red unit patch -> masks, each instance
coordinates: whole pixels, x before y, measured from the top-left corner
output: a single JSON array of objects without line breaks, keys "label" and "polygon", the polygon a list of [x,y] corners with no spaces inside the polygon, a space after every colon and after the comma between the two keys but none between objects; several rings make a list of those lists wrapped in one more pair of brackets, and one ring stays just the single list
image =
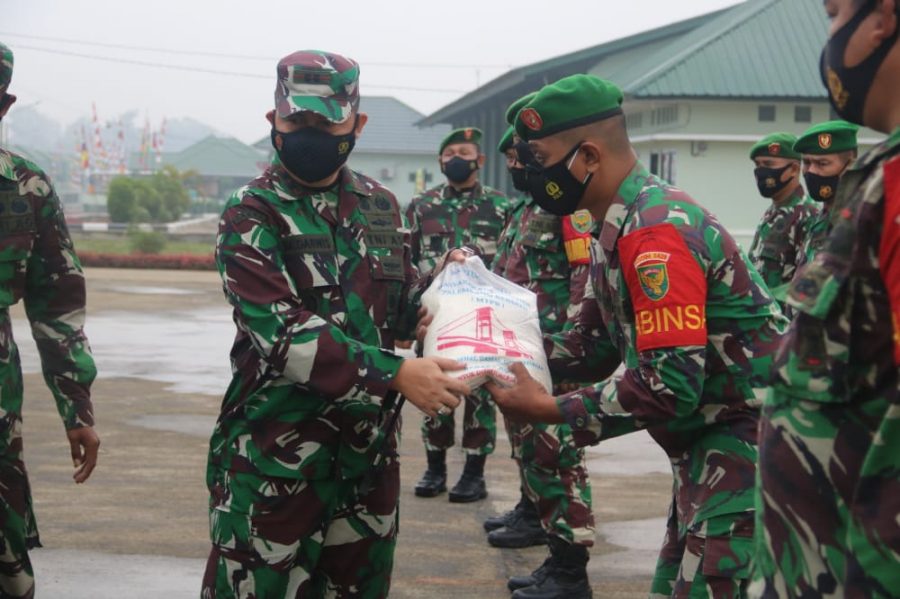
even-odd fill
[{"label": "red unit patch", "polygon": [[882,278],[888,293],[890,304],[893,326],[894,363],[900,367],[900,156],[896,156],[884,164],[884,180],[883,180],[885,200],[884,207],[884,223],[882,237],[879,249],[879,262]]},{"label": "red unit patch", "polygon": [[669,347],[707,345],[706,312],[707,286],[705,275],[674,225],[664,223],[636,230],[621,238],[618,243],[621,265],[633,305],[638,351]]}]

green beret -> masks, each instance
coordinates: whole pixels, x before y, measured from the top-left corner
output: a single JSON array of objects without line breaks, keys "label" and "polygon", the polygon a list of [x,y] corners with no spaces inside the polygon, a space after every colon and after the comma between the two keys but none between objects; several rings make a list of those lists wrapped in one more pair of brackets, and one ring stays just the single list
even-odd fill
[{"label": "green beret", "polygon": [[810,128],[799,137],[793,146],[793,150],[798,153],[820,155],[834,154],[858,148],[857,139],[858,126],[842,120],[834,120],[815,125]]},{"label": "green beret", "polygon": [[556,133],[602,120],[622,113],[621,105],[624,99],[622,90],[613,83],[591,75],[579,74],[563,78],[542,88],[518,112],[514,123],[519,137],[526,141],[543,138]]},{"label": "green beret", "polygon": [[800,160],[800,154],[794,150],[794,144],[797,138],[792,134],[783,132],[779,132],[768,135],[764,137],[751,147],[750,156],[751,160],[759,156],[791,159],[792,160]]},{"label": "green beret", "polygon": [[12,76],[13,66],[14,61],[12,52],[8,47],[1,43],[0,44],[0,93],[4,92],[9,84]]},{"label": "green beret", "polygon": [[497,148],[500,153],[505,153],[509,149],[513,147],[513,139],[515,134],[515,130],[511,125],[506,131],[502,137],[499,143]]},{"label": "green beret", "polygon": [[537,92],[532,92],[520,98],[511,104],[508,108],[505,114],[506,122],[511,125],[514,125],[516,115],[522,107],[526,104],[535,96]]},{"label": "green beret", "polygon": [[439,155],[449,144],[464,143],[469,143],[480,144],[483,133],[480,129],[472,127],[453,129],[442,141],[439,148]]}]

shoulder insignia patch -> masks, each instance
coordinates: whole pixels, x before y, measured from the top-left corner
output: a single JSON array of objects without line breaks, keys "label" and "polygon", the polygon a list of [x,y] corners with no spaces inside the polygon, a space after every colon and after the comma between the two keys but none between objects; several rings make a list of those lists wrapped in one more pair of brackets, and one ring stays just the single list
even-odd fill
[{"label": "shoulder insignia patch", "polygon": [[638,229],[621,238],[617,244],[621,266],[634,311],[634,327],[638,352],[669,347],[707,345],[706,312],[707,284],[705,275],[676,227],[670,222]]}]

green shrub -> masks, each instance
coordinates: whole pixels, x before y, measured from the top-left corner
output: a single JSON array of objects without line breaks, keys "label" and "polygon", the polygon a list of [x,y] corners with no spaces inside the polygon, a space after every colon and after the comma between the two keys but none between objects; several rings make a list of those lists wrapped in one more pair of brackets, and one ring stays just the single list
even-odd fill
[{"label": "green shrub", "polygon": [[150,231],[130,230],[128,234],[130,248],[132,252],[146,254],[157,254],[161,253],[165,246],[167,241],[166,237],[163,233]]}]

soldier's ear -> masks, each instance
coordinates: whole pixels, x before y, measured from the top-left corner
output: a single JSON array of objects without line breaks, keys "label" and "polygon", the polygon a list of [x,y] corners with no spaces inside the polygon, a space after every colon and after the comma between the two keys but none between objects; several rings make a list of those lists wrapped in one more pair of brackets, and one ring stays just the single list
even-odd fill
[{"label": "soldier's ear", "polygon": [[603,151],[597,144],[589,141],[584,141],[579,148],[579,155],[581,156],[587,171],[592,173],[597,171],[600,167]]},{"label": "soldier's ear", "polygon": [[275,109],[268,111],[265,115],[266,120],[270,123],[270,125],[274,127],[275,123]]},{"label": "soldier's ear", "polygon": [[871,32],[873,39],[873,43],[877,46],[884,40],[893,35],[900,23],[897,22],[900,15],[897,10],[897,6],[898,0],[882,0],[876,7],[874,11],[878,18]]},{"label": "soldier's ear", "polygon": [[486,158],[485,154],[481,153],[480,152],[477,159],[477,163],[479,168],[483,168],[484,164],[485,164]]},{"label": "soldier's ear", "polygon": [[357,116],[355,130],[356,137],[359,138],[368,120],[368,115],[365,113],[357,113]]}]

